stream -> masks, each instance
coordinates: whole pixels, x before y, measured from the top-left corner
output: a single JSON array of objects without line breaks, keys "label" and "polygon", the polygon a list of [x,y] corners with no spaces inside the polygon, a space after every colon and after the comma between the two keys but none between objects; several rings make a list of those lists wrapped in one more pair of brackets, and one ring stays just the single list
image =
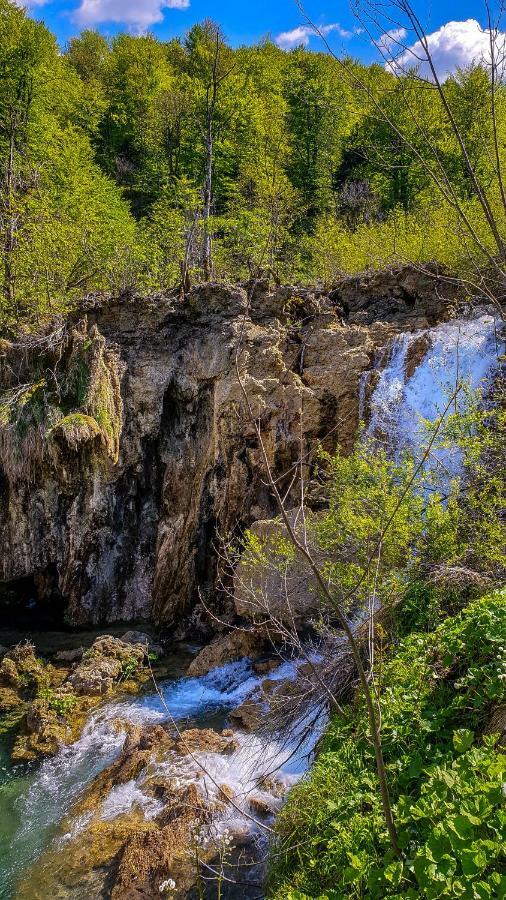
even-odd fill
[{"label": "stream", "polygon": [[[46,760],[39,766],[9,765],[7,751],[4,747],[0,777],[0,845],[2,849],[0,898],[8,900],[16,895],[16,887],[31,864],[52,842],[57,844],[73,838],[87,823],[85,816],[74,819],[68,834],[61,835],[58,827],[76,799],[102,770],[111,764],[122,749],[125,733],[112,725],[115,720],[144,725],[165,722],[172,717],[174,721],[193,727],[221,729],[227,725],[227,713],[246,699],[260,686],[263,679],[256,675],[248,659],[222,666],[199,678],[177,677],[166,678],[158,684],[164,698],[164,705],[154,689],[128,699],[105,703],[91,715],[79,740],[70,746],[62,747],[55,757]],[[288,787],[307,769],[309,754],[319,734],[313,734],[294,751],[301,739],[295,731],[283,745],[249,733],[237,732],[237,749],[226,755],[218,753],[197,754],[209,774],[200,779],[201,787],[210,798],[219,798],[215,782],[231,787],[238,809],[230,808],[218,824],[218,828],[233,828],[246,822],[239,809],[247,810],[249,793],[262,794],[257,784],[260,777],[277,768],[277,778]],[[137,808],[147,818],[154,818],[164,808],[161,802],[142,792],[142,776],[113,788],[103,802],[100,817],[110,819]],[[176,775],[185,782],[191,782],[201,775],[196,762],[184,757],[176,769],[173,762],[162,761],[155,770],[156,774]],[[297,663],[286,662],[268,676],[270,680],[288,680],[296,677]],[[38,870],[37,897],[51,896],[44,893],[44,867]],[[82,895],[79,890],[65,894],[76,899]],[[188,658],[181,657],[178,664],[188,663]],[[270,802],[279,803],[279,799],[269,797]]]}]

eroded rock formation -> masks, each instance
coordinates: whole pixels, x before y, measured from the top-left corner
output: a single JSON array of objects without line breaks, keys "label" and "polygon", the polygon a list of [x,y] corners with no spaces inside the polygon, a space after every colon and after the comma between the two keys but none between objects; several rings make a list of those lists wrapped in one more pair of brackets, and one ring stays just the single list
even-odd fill
[{"label": "eroded rock formation", "polygon": [[71,623],[82,624],[153,617],[171,627],[197,601],[199,590],[212,596],[216,578],[216,545],[221,536],[274,514],[254,433],[245,413],[233,363],[240,342],[240,367],[254,412],[260,421],[264,443],[276,476],[281,478],[301,452],[305,455],[317,441],[349,448],[357,427],[360,375],[371,367],[376,353],[398,330],[424,327],[451,315],[451,302],[440,300],[451,288],[435,289],[434,279],[409,270],[361,279],[347,279],[328,296],[293,287],[271,291],[266,283],[257,284],[249,303],[246,288],[207,284],[195,289],[184,302],[171,298],[88,301],[79,315],[65,324],[67,345],[63,355],[32,342],[31,347],[2,344],[1,373],[3,390],[13,390],[28,373],[46,410],[48,390],[62,390],[55,371],[77,364],[76,345],[89,373],[80,399],[73,381],[74,400],[50,429],[38,428],[39,451],[29,469],[12,464],[13,424],[4,422],[1,429],[11,443],[0,472],[0,580],[6,590],[21,584],[41,602],[59,596]]}]

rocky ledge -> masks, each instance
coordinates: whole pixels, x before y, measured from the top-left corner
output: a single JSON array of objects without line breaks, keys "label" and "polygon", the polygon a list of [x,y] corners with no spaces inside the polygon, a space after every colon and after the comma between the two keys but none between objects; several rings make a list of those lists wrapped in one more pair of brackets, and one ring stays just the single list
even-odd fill
[{"label": "rocky ledge", "polygon": [[281,479],[301,452],[310,466],[309,452],[317,442],[349,448],[357,428],[360,377],[398,331],[426,327],[450,316],[456,300],[455,288],[433,275],[406,269],[344,280],[328,294],[294,287],[271,289],[267,283],[238,287],[208,284],[197,287],[183,302],[171,297],[88,300],[80,313],[40,334],[0,345],[0,603],[25,603],[63,611],[67,621],[78,624],[149,619],[174,627],[195,605],[200,594],[215,599],[218,539],[274,514],[254,433],[245,413],[235,370],[236,350],[246,389],[275,475]]}]

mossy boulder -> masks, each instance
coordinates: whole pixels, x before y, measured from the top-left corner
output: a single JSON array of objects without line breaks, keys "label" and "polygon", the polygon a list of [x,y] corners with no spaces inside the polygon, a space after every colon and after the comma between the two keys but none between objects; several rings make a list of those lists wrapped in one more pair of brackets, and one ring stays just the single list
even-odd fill
[{"label": "mossy boulder", "polygon": [[26,713],[19,716],[21,726],[12,751],[13,759],[27,761],[55,754],[60,746],[77,740],[91,709],[116,688],[132,692],[138,690],[140,685],[149,675],[143,665],[146,650],[143,646],[127,644],[112,636],[103,636],[96,639],[92,646],[82,654],[80,662],[71,670],[46,664],[36,658],[33,645],[20,645],[7,653],[0,665],[0,708],[10,711],[18,707]]},{"label": "mossy boulder", "polygon": [[68,448],[74,452],[78,451],[82,446],[87,445],[95,441],[101,442],[102,438],[102,434],[101,429],[94,417],[78,412],[67,415],[62,419],[50,430],[49,435],[62,448]]},{"label": "mossy boulder", "polygon": [[55,672],[52,667],[47,666],[35,655],[35,646],[27,641],[12,648],[6,652],[0,664],[0,711],[13,708],[22,704],[36,695],[41,688],[48,687]]},{"label": "mossy boulder", "polygon": [[142,678],[142,668],[146,653],[146,649],[140,645],[127,644],[117,638],[110,636],[104,636],[96,639],[92,646],[84,653],[81,661],[75,670],[70,675],[68,681],[77,695],[102,696],[110,692],[116,683],[123,681]]}]

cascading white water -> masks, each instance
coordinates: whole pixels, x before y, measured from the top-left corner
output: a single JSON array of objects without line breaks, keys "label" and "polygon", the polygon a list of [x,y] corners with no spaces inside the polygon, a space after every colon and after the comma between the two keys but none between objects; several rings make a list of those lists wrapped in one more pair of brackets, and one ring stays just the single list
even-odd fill
[{"label": "cascading white water", "polygon": [[[210,717],[220,716],[224,723],[228,711],[241,703],[259,688],[263,679],[255,674],[250,661],[243,660],[222,666],[199,678],[185,678],[163,682],[161,686],[164,702],[153,692],[127,700],[107,703],[92,714],[79,740],[67,747],[62,747],[55,757],[44,761],[26,789],[20,793],[15,802],[19,825],[13,837],[15,852],[3,874],[0,897],[10,898],[15,883],[26,868],[48,844],[79,794],[107,766],[118,756],[124,742],[124,731],[118,731],[118,721],[140,724],[187,720],[203,726]],[[235,794],[237,807],[247,809],[249,795],[254,788],[259,795],[258,779],[278,769],[278,777],[288,785],[301,775],[307,764],[307,756],[319,736],[318,730],[301,742],[301,732],[294,732],[286,742],[268,741],[252,734],[237,734],[237,749],[225,756],[218,753],[195,754],[209,773],[197,781],[208,797],[218,799],[219,792],[215,784],[226,783]],[[105,797],[99,815],[109,820],[137,807],[147,819],[156,816],[164,805],[143,791],[144,773],[139,777],[116,787]],[[184,783],[195,782],[199,767],[193,758],[171,756],[156,764],[149,772],[177,777]],[[77,816],[71,823],[67,833],[56,838],[58,845],[72,839],[89,824],[90,814]],[[296,661],[284,663],[268,676],[270,680],[295,679],[298,665]],[[242,819],[237,808],[224,811],[221,827],[238,825]],[[273,807],[281,801],[269,797]]]},{"label": "cascading white water", "polygon": [[[504,343],[500,336],[502,322],[486,311],[476,316],[448,322],[423,331],[401,334],[394,339],[388,361],[382,370],[369,402],[370,417],[366,432],[367,436],[385,440],[388,449],[397,453],[406,449],[419,457],[426,435],[422,420],[437,421],[458,383],[465,383],[473,390],[486,387],[497,366],[498,358],[503,351]],[[409,355],[415,344],[426,339],[427,349],[412,373],[408,372]],[[444,464],[454,475],[458,469],[458,456],[445,453]],[[457,407],[461,409],[466,397],[461,393],[457,398]]]}]

